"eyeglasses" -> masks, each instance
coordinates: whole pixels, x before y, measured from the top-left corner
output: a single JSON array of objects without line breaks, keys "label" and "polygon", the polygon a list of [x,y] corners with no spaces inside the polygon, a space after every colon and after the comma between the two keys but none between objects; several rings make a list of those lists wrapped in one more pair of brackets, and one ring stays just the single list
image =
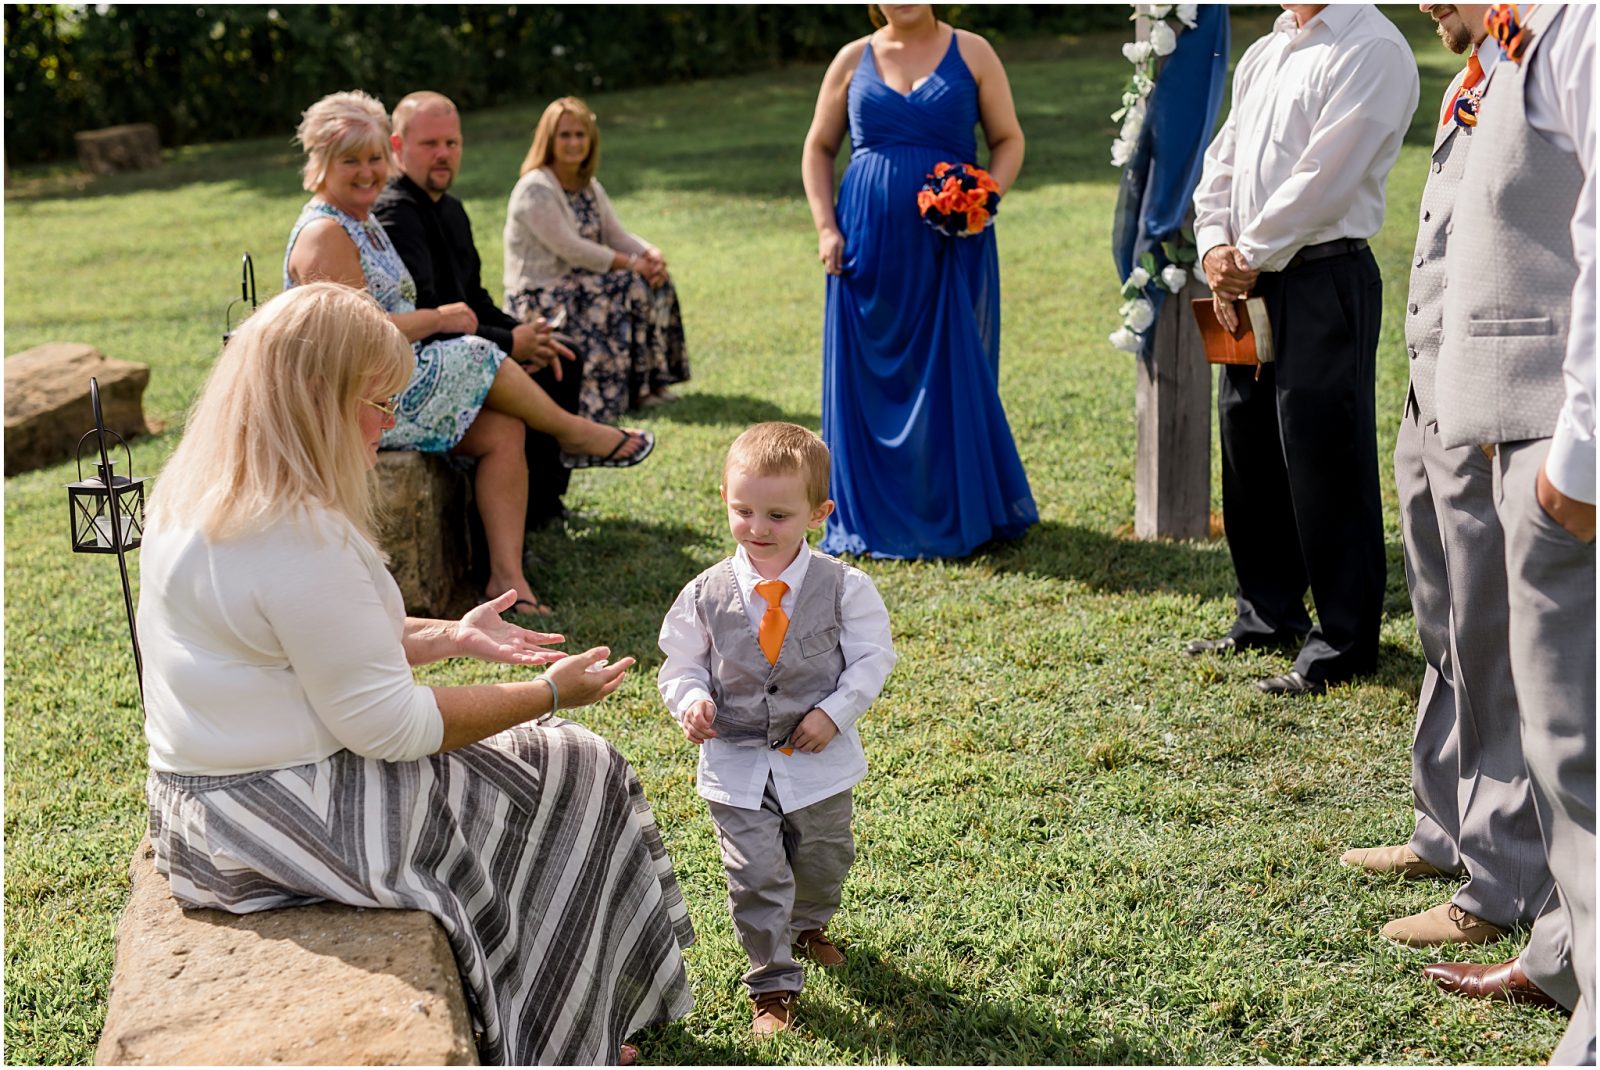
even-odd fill
[{"label": "eyeglasses", "polygon": [[396,419],[398,410],[399,395],[393,395],[384,402],[380,402],[362,398],[363,403],[369,405],[384,414],[385,418],[392,421]]}]

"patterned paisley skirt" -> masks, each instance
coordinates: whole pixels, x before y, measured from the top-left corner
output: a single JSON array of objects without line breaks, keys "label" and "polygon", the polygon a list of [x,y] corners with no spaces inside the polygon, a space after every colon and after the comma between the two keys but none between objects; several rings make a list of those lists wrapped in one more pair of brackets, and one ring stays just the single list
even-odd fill
[{"label": "patterned paisley skirt", "polygon": [[585,376],[579,399],[579,414],[599,422],[615,424],[626,411],[639,408],[642,402],[668,385],[688,381],[690,374],[678,297],[671,281],[655,289],[635,273],[622,270],[597,273],[575,268],[554,287],[525,290],[508,296],[509,312],[525,323],[540,315],[549,320],[565,308],[565,321],[559,330],[573,339],[583,362]]},{"label": "patterned paisley skirt", "polygon": [[381,449],[444,453],[451,449],[462,439],[480,411],[506,353],[483,337],[464,335],[452,339],[413,344],[415,371],[400,396],[395,426],[385,431],[380,442]]}]

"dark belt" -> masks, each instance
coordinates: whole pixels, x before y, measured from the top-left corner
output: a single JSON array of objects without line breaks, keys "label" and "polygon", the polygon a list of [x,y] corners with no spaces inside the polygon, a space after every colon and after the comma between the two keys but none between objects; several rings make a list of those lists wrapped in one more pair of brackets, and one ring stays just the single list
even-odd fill
[{"label": "dark belt", "polygon": [[1342,238],[1302,247],[1289,262],[1283,270],[1290,270],[1311,262],[1338,256],[1352,254],[1366,249],[1370,246],[1366,239],[1352,238]]}]

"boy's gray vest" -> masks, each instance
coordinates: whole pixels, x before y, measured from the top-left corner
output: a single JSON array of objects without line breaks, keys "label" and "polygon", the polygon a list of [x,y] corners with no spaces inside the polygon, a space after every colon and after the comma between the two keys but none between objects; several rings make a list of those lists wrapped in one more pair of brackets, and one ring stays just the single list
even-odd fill
[{"label": "boy's gray vest", "polygon": [[1444,302],[1445,345],[1438,361],[1436,400],[1440,438],[1444,446],[1506,443],[1552,436],[1565,396],[1562,372],[1570,320],[1570,299],[1577,268],[1569,229],[1584,175],[1575,154],[1557,149],[1529,125],[1525,109],[1526,78],[1545,41],[1560,30],[1564,6],[1540,4],[1526,21],[1533,39],[1520,65],[1503,56],[1491,71],[1458,197],[1448,249],[1448,286]]},{"label": "boy's gray vest", "polygon": [[[1410,367],[1410,395],[1424,423],[1435,420],[1435,374],[1443,333],[1443,308],[1445,292],[1446,249],[1458,188],[1472,142],[1473,128],[1461,126],[1452,119],[1436,129],[1430,171],[1422,196],[1419,223],[1409,283],[1405,336]],[[1444,99],[1453,99],[1467,72],[1462,69],[1451,84]]]},{"label": "boy's gray vest", "polygon": [[804,715],[835,690],[846,664],[839,645],[844,564],[835,558],[807,549],[811,556],[776,663],[768,664],[738,588],[731,557],[709,568],[694,580],[696,614],[711,643],[710,661],[711,693],[716,706],[715,730],[719,739],[740,747],[770,747],[783,744]]}]

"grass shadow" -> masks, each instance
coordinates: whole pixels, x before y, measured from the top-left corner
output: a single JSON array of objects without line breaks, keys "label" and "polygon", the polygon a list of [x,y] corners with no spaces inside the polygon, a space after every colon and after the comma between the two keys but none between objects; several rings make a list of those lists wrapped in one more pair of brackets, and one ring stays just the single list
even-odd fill
[{"label": "grass shadow", "polygon": [[813,412],[791,412],[768,400],[754,396],[698,392],[682,394],[678,401],[651,410],[650,416],[662,422],[734,428],[741,430],[756,423],[771,421],[784,421],[814,428],[820,426],[820,414]]},{"label": "grass shadow", "polygon": [[919,976],[894,965],[892,953],[859,943],[852,948],[847,962],[830,976],[833,984],[850,991],[855,999],[873,1008],[869,1020],[832,1006],[805,1007],[802,1019],[807,1030],[849,1050],[875,1051],[892,1061],[915,1065],[993,1065],[1015,1062],[1018,1050],[1037,1054],[1039,1064],[1076,1065],[1095,1064],[1164,1063],[1173,1061],[1171,1053],[1140,1048],[1119,1037],[1080,1034],[1043,1015],[1024,1012],[998,1001],[972,1001],[935,978]]},{"label": "grass shadow", "polygon": [[1231,597],[1235,589],[1232,568],[1224,544],[1124,538],[1089,528],[1044,520],[1019,541],[994,544],[975,558],[1003,573],[1020,573],[1035,577],[1076,581],[1097,591],[1117,593],[1179,592],[1210,599]]}]

